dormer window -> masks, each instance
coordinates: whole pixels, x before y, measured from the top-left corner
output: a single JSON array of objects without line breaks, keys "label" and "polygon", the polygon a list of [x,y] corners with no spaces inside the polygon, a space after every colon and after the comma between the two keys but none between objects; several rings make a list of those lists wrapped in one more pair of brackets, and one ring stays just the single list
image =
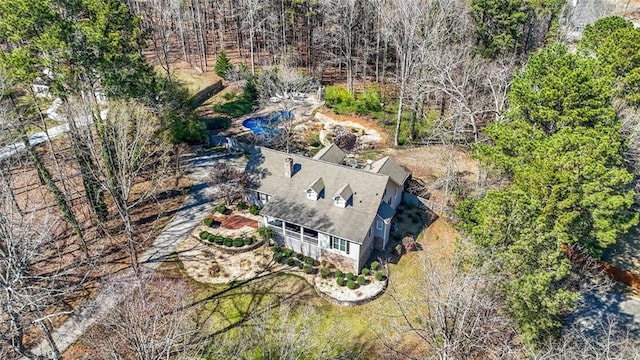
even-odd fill
[{"label": "dormer window", "polygon": [[353,195],[353,192],[349,184],[347,184],[338,190],[338,192],[333,196],[334,204],[334,205],[338,207],[345,208],[349,202]]},{"label": "dormer window", "polygon": [[324,190],[324,183],[321,177],[319,177],[311,183],[309,187],[305,190],[307,198],[315,201],[319,199]]}]

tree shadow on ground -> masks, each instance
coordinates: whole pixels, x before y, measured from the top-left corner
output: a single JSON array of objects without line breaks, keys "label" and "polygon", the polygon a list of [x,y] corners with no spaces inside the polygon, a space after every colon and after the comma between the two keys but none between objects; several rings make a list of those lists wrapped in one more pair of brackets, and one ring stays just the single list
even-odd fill
[{"label": "tree shadow on ground", "polygon": [[402,239],[409,236],[416,240],[416,250],[421,251],[424,247],[417,242],[419,235],[439,218],[437,214],[427,209],[423,209],[415,207],[404,205],[404,209],[397,212],[392,221],[395,225],[395,230],[390,232],[388,244],[384,251],[375,249],[366,265],[368,268],[373,261],[381,261],[387,263],[398,264],[399,260],[406,252],[404,248],[399,254],[396,250],[398,246],[402,247]]}]

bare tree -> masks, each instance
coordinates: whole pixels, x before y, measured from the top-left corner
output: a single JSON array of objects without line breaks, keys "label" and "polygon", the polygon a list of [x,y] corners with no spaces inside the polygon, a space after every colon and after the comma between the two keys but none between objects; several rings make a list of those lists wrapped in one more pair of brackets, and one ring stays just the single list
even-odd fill
[{"label": "bare tree", "polygon": [[576,325],[564,330],[560,338],[549,342],[533,352],[531,357],[540,360],[577,360],[596,359],[619,360],[636,359],[640,358],[640,338],[627,326],[623,325],[615,315],[609,314],[600,319],[589,329]]},{"label": "bare tree", "polygon": [[[54,254],[52,258],[47,259],[42,255],[52,251],[57,240],[52,233],[58,224],[52,217],[46,214],[33,212],[26,216],[16,213],[3,196],[0,195],[0,340],[10,351],[30,359],[63,359],[52,334],[54,318],[73,312],[62,306],[82,284],[82,279],[71,271],[75,267],[61,265],[54,259],[61,254]],[[32,337],[36,328],[41,332],[50,349],[47,353],[36,353],[26,347],[27,337]]]},{"label": "bare tree", "polygon": [[244,194],[248,189],[250,185],[250,180],[248,174],[242,170],[225,163],[217,163],[209,174],[209,185],[217,187],[219,190],[216,199],[219,195],[224,198],[227,204],[231,203],[236,199]]},{"label": "bare tree", "polygon": [[355,64],[354,57],[357,44],[358,29],[360,29],[359,18],[361,10],[359,6],[359,2],[355,0],[321,0],[320,4],[322,10],[326,17],[325,32],[329,42],[329,47],[335,49],[339,54],[340,60],[344,62],[346,70],[347,84],[347,88],[350,93],[354,93],[354,80]]},{"label": "bare tree", "polygon": [[162,275],[145,272],[133,279],[120,280],[111,284],[105,291],[113,293],[113,298],[125,299],[118,304],[92,329],[87,338],[94,349],[93,357],[97,359],[131,359],[150,360],[173,359],[188,355],[192,340],[199,330],[191,319],[188,306],[189,298],[184,295],[190,292],[184,282],[163,278]]},{"label": "bare tree", "polygon": [[397,117],[394,135],[394,145],[398,147],[401,122],[404,102],[408,92],[411,80],[417,71],[419,66],[420,52],[425,51],[422,36],[433,29],[425,28],[425,20],[430,16],[427,12],[430,8],[426,0],[392,0],[385,3],[379,11],[381,12],[384,33],[389,41],[394,47],[397,55],[397,83],[399,88]]},{"label": "bare tree", "polygon": [[[95,164],[99,164],[94,175],[104,190],[113,200],[118,215],[124,226],[124,232],[128,246],[128,250],[134,269],[138,270],[137,253],[137,246],[146,239],[144,234],[136,234],[135,227],[132,217],[132,211],[139,204],[150,198],[155,192],[158,182],[165,177],[168,172],[167,167],[170,162],[168,154],[170,148],[168,138],[161,125],[159,119],[142,104],[134,102],[111,102],[107,119],[94,118],[96,125],[101,136],[94,138],[90,132],[85,132],[85,140]],[[140,189],[134,193],[135,185],[141,181],[146,181],[147,185],[144,189]],[[137,239],[140,235],[144,239]],[[106,147],[104,142],[109,142]]]},{"label": "bare tree", "polygon": [[396,326],[392,327],[396,340],[385,340],[385,345],[398,355],[415,359],[414,355],[402,349],[399,345],[400,341],[411,334],[433,351],[429,358],[446,359],[491,358],[515,358],[514,341],[516,334],[509,317],[501,311],[501,300],[497,289],[498,281],[483,268],[469,268],[470,264],[457,262],[449,269],[435,266],[425,255],[422,259],[423,267],[421,276],[415,285],[419,290],[415,297],[408,298],[398,295],[392,288],[390,293],[396,305],[396,311],[389,316],[395,317]]}]

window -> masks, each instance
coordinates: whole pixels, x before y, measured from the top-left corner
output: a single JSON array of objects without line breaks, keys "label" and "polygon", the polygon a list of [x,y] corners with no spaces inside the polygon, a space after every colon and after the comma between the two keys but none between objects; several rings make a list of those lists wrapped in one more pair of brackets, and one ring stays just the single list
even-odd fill
[{"label": "window", "polygon": [[349,243],[347,240],[332,236],[330,238],[330,247],[333,249],[349,254]]},{"label": "window", "polygon": [[383,222],[384,221],[378,220],[376,222],[376,229],[379,230],[383,230],[384,227]]},{"label": "window", "polygon": [[318,198],[317,193],[311,189],[306,190],[307,198],[313,200],[317,200]]}]

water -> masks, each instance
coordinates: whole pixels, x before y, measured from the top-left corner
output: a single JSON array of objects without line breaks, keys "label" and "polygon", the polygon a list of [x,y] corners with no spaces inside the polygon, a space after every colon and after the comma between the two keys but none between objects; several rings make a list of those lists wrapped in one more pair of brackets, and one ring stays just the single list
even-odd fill
[{"label": "water", "polygon": [[247,119],[242,123],[243,126],[251,130],[255,135],[268,136],[276,136],[280,132],[276,125],[283,119],[287,120],[292,119],[293,115],[290,111],[281,111],[265,116],[260,116]]}]

